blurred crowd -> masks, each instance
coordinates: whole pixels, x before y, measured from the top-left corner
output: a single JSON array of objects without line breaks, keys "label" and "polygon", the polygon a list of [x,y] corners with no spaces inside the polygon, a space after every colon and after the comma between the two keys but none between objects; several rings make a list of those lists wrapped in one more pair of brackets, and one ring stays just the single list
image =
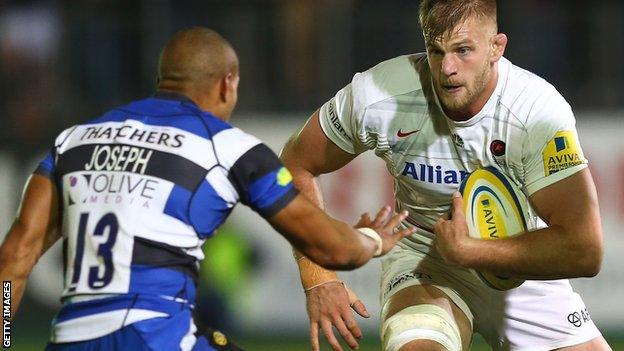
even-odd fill
[{"label": "blurred crowd", "polygon": [[[417,19],[418,0],[154,0],[16,1],[0,0],[0,110],[2,143],[0,150],[28,156],[49,147],[55,134],[67,125],[89,119],[117,104],[151,94],[154,87],[157,55],[166,38],[177,29],[193,25],[209,26],[222,33],[238,51],[241,61],[241,78],[239,112],[267,111],[276,112],[301,111],[314,109],[350,80],[354,72],[364,70],[381,61],[402,54],[422,51],[424,47]],[[539,74],[555,85],[577,110],[614,110],[624,108],[624,67],[621,63],[624,51],[624,2],[615,0],[594,2],[562,0],[499,1],[499,29],[509,35],[509,44],[506,56],[518,65]]]}]

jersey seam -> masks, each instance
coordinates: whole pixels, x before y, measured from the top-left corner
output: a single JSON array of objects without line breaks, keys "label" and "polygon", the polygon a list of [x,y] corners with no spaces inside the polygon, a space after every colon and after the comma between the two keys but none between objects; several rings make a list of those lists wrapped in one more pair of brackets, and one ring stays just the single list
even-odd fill
[{"label": "jersey seam", "polygon": [[189,220],[189,224],[194,228],[197,234],[198,238],[200,238],[199,234],[206,234],[199,231],[194,225],[190,215],[191,209],[191,205],[196,195],[198,190],[202,183],[205,179],[209,172],[216,167],[220,167],[225,169],[225,167],[221,164],[216,150],[216,146],[213,140],[214,136],[208,127],[208,126],[202,116],[195,111],[191,111],[193,116],[197,117],[206,130],[207,134],[208,134],[210,143],[211,143],[216,163],[216,164],[206,171],[202,179],[193,190],[187,204],[187,216]]}]

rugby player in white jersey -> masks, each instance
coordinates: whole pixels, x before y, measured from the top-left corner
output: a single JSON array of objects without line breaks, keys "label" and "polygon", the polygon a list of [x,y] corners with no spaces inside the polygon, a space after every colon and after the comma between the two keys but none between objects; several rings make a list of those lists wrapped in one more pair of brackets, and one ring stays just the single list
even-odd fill
[{"label": "rugby player in white jersey", "polygon": [[[303,128],[288,141],[281,156],[302,192],[322,206],[322,199],[314,177],[341,168],[361,153],[371,149],[384,160],[394,180],[396,208],[410,213],[404,224],[419,226],[417,233],[403,240],[382,261],[381,294],[381,332],[383,351],[429,350],[469,350],[473,333],[480,333],[494,350],[611,350],[592,321],[580,296],[574,292],[566,278],[595,276],[600,270],[603,249],[600,217],[594,184],[578,141],[572,109],[551,84],[513,64],[503,57],[508,38],[497,31],[496,0],[423,0],[419,11],[427,53],[396,57],[354,76],[352,81],[312,115]],[[458,185],[469,172],[488,165],[499,169],[522,188],[533,210],[529,232],[509,239],[488,241],[469,238]],[[342,350],[332,330],[333,325],[352,349],[362,334],[349,306],[365,318],[369,315],[361,301],[339,281],[334,272],[323,270],[296,253],[303,284],[306,289],[312,350],[319,350],[319,328],[334,350]],[[475,277],[471,268],[528,280],[520,287],[504,292],[492,290]]]},{"label": "rugby player in white jersey", "polygon": [[204,336],[194,336],[196,329],[191,317],[195,297],[198,263],[204,257],[199,247],[216,232],[238,201],[246,204],[261,215],[296,247],[324,266],[345,269],[357,268],[376,255],[386,254],[398,240],[412,233],[413,229],[394,230],[408,213],[391,215],[389,206],[383,208],[372,222],[368,221],[357,229],[331,218],[295,191],[289,171],[281,165],[275,154],[258,140],[227,123],[237,101],[238,59],[234,50],[219,34],[207,28],[195,27],[177,32],[164,48],[159,61],[158,91],[154,96],[113,109],[99,118],[66,130],[57,140],[55,146],[28,182],[17,218],[0,248],[0,280],[12,283],[11,319],[17,312],[29,274],[40,256],[61,237],[65,248],[65,287],[62,297],[63,306],[52,324],[52,339],[46,350],[212,350],[231,350],[223,337],[210,341]]}]

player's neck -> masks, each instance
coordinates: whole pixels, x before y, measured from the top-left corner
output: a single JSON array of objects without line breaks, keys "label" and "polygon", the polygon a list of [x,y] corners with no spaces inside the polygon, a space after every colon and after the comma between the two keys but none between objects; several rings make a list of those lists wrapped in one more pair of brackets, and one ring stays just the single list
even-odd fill
[{"label": "player's neck", "polygon": [[496,89],[498,81],[498,65],[494,64],[491,71],[490,77],[485,87],[482,92],[477,98],[476,100],[463,109],[454,111],[445,109],[445,114],[451,119],[455,121],[464,121],[468,120],[476,115],[481,111],[488,101]]}]

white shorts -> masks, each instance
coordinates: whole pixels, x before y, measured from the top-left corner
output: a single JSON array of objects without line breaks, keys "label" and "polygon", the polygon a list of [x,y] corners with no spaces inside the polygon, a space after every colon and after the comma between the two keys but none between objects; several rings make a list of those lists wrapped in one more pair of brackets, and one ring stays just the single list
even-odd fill
[{"label": "white shorts", "polygon": [[386,317],[384,311],[389,298],[398,291],[412,285],[432,285],[441,289],[466,314],[473,326],[473,331],[481,334],[494,350],[534,351],[549,350],[583,343],[601,335],[592,320],[580,296],[572,290],[568,280],[534,281],[527,281],[518,288],[503,292],[492,289],[481,282],[471,270],[449,266],[435,253],[425,253],[430,249],[425,245],[418,245],[413,242],[405,243],[401,242],[387,255],[382,258],[381,304],[382,308],[382,320]]}]

